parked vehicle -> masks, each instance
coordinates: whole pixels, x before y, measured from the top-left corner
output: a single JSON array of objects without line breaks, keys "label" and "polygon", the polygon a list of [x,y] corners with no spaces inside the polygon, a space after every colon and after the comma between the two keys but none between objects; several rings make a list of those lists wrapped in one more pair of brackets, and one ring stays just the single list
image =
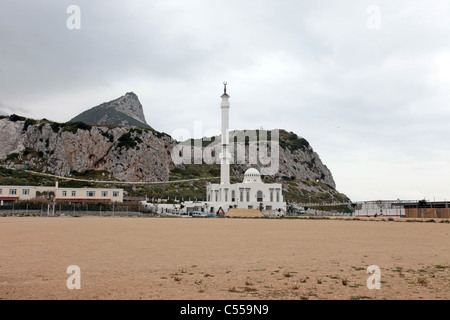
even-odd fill
[{"label": "parked vehicle", "polygon": [[193,212],[189,214],[193,217],[207,217],[207,214],[203,212],[197,211],[193,211]]}]

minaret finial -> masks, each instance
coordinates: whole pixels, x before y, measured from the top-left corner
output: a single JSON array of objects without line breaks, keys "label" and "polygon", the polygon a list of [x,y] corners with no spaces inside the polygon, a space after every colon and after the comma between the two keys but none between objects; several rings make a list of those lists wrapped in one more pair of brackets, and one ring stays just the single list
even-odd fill
[{"label": "minaret finial", "polygon": [[227,94],[226,90],[227,82],[225,81],[223,82],[224,86],[224,94]]}]

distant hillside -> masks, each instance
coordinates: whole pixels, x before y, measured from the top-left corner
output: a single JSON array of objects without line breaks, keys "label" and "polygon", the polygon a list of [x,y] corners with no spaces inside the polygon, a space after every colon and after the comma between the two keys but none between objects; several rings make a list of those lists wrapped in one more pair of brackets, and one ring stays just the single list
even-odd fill
[{"label": "distant hillside", "polygon": [[87,110],[70,120],[70,122],[83,122],[88,124],[103,125],[114,125],[135,127],[150,128],[150,127],[147,123],[144,115],[142,106],[136,94],[130,92],[119,98],[109,102],[103,103],[100,105]]},{"label": "distant hillside", "polygon": [[[92,125],[81,122],[56,123],[44,119],[40,120],[29,119],[15,115],[0,117],[0,164],[8,168],[24,168],[25,163],[30,170],[61,176],[101,181],[158,182],[204,178],[202,180],[166,185],[156,185],[123,186],[131,196],[178,197],[202,199],[206,195],[206,182],[217,183],[220,175],[220,164],[183,164],[175,165],[172,158],[172,150],[178,143],[167,134],[144,128],[131,128],[126,126]],[[315,202],[348,201],[347,197],[336,190],[336,185],[330,171],[322,162],[319,156],[305,139],[285,130],[280,130],[279,169],[275,175],[263,176],[266,182],[278,182],[283,184],[283,192],[286,200],[300,202]],[[0,173],[0,184],[15,184],[46,183],[45,181],[31,180],[26,173],[16,175],[16,169]],[[231,166],[231,182],[240,182],[249,164],[237,164]],[[67,180],[66,186],[75,184]],[[243,142],[243,147],[248,148],[247,142]]]}]

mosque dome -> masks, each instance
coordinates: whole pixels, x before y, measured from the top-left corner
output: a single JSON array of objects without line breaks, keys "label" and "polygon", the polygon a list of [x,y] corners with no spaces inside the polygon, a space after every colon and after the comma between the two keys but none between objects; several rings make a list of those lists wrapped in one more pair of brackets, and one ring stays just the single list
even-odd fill
[{"label": "mosque dome", "polygon": [[261,175],[259,171],[257,169],[253,168],[249,168],[249,169],[245,171],[244,176],[244,183],[261,182]]}]

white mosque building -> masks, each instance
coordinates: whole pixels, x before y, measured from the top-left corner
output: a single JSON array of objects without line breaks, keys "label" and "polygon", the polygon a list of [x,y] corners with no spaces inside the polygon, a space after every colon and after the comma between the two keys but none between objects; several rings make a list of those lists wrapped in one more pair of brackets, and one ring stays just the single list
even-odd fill
[{"label": "white mosque building", "polygon": [[283,199],[282,190],[282,185],[277,183],[264,183],[261,178],[261,174],[257,169],[253,168],[248,169],[244,174],[244,178],[242,183],[230,184],[230,165],[231,159],[229,137],[229,111],[230,105],[229,100],[229,96],[226,91],[226,81],[224,84],[224,94],[221,96],[222,100],[221,104],[222,116],[222,152],[219,156],[221,163],[221,171],[220,184],[207,184],[206,197],[207,201],[204,204],[204,208],[207,213],[226,213],[230,208],[249,209],[259,209],[269,211],[285,211],[286,205]]}]

